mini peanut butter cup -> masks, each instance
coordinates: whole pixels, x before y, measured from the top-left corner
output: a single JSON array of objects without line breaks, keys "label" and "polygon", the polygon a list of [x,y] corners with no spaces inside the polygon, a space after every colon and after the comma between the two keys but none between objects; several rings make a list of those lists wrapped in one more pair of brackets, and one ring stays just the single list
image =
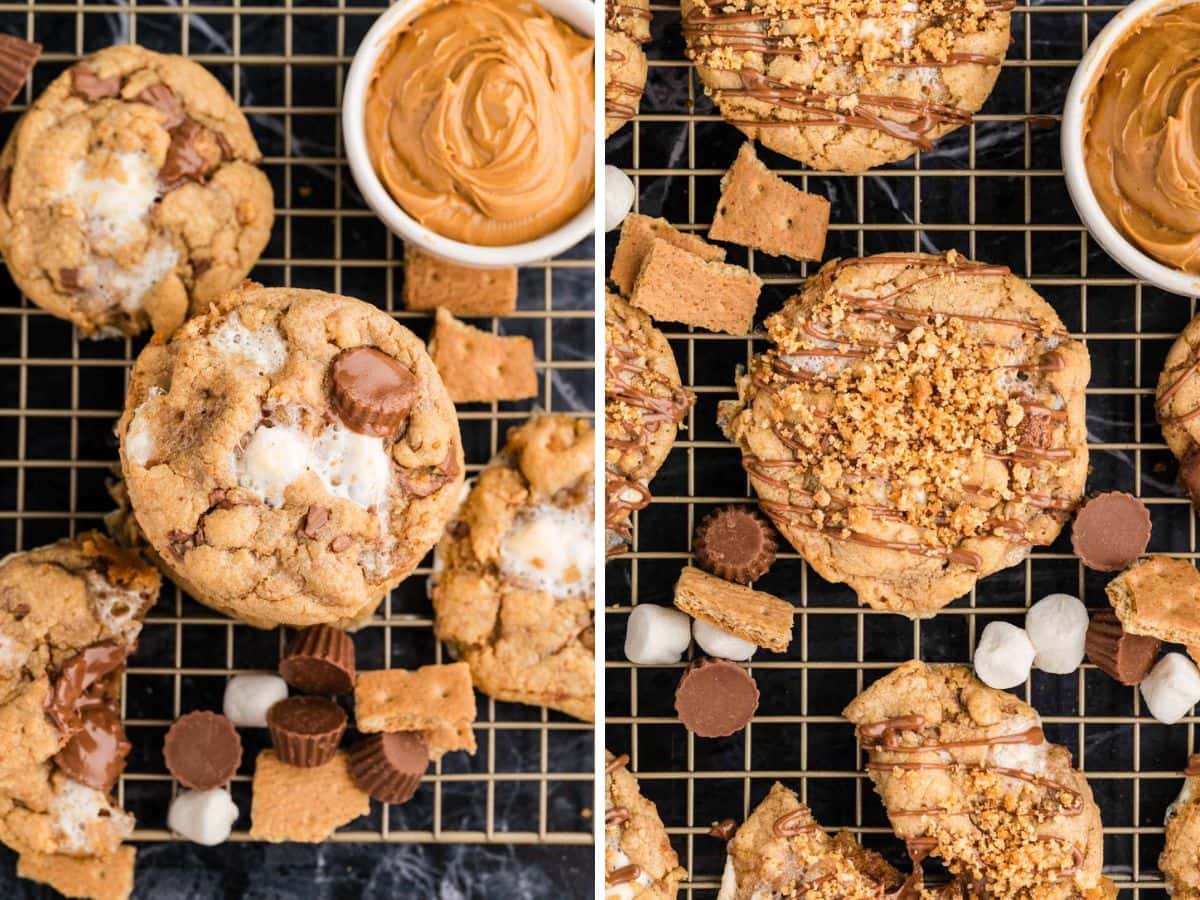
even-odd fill
[{"label": "mini peanut butter cup", "polygon": [[1140,684],[1155,663],[1162,643],[1158,638],[1131,634],[1125,631],[1113,610],[1101,610],[1092,615],[1086,635],[1085,649],[1088,659],[1120,683],[1129,686]]},{"label": "mini peanut butter cup", "polygon": [[726,580],[746,584],[759,578],[767,572],[776,558],[777,542],[772,528],[761,515],[744,506],[726,506],[713,511],[697,527],[693,543],[697,566]]},{"label": "mini peanut butter cup", "polygon": [[354,643],[345,632],[328,625],[318,625],[301,630],[289,645],[279,665],[280,674],[289,685],[301,693],[331,696],[353,691],[356,669]]},{"label": "mini peanut butter cup", "polygon": [[196,711],[183,716],[174,723],[165,736],[163,750],[166,767],[183,786],[196,790],[208,790],[223,786],[230,781],[240,765],[242,757],[242,744],[236,729],[230,720],[224,716],[210,711]]},{"label": "mini peanut butter cup", "polygon": [[415,793],[429,765],[428,748],[420,734],[409,732],[374,734],[355,746],[349,753],[351,774],[357,784],[373,798],[391,804],[405,804]]},{"label": "mini peanut butter cup", "polygon": [[28,77],[41,53],[42,46],[7,34],[0,34],[0,112],[8,109]]},{"label": "mini peanut butter cup", "polygon": [[700,658],[685,671],[676,691],[675,707],[680,720],[691,731],[700,737],[722,737],[731,735],[743,729],[753,717],[759,703],[759,693],[755,681],[745,669],[728,659]]},{"label": "mini peanut butter cup", "polygon": [[302,696],[288,698],[275,703],[267,712],[267,723],[274,747],[282,762],[296,767],[309,768],[320,766],[330,761],[336,753],[347,725],[347,714],[333,701],[323,697]]},{"label": "mini peanut butter cup", "polygon": [[1106,492],[1098,495],[1087,501],[1077,514],[1072,527],[1072,544],[1074,551],[1086,567],[1103,572],[1119,571],[1131,565],[1147,548],[1151,534],[1151,519],[1147,507],[1137,498],[1124,492]]},{"label": "mini peanut butter cup", "polygon": [[397,360],[373,347],[355,347],[341,352],[330,365],[331,403],[340,420],[352,431],[375,437],[391,438],[400,433],[417,399],[417,380],[410,370]]}]

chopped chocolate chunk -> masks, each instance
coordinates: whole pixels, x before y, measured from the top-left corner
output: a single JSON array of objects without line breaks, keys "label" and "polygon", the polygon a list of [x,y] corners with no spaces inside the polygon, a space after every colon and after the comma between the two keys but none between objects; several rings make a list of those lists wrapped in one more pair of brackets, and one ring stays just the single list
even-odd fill
[{"label": "chopped chocolate chunk", "polygon": [[417,381],[411,371],[399,361],[372,347],[355,347],[341,352],[331,363],[330,372],[332,403],[339,418],[351,431],[376,437],[391,438],[400,433],[417,398]]},{"label": "chopped chocolate chunk", "polygon": [[204,544],[205,538],[203,527],[199,526],[194,533],[188,533],[178,529],[171,530],[167,536],[170,549],[177,559],[183,559],[188,551]]},{"label": "chopped chocolate chunk", "polygon": [[347,725],[347,715],[335,702],[323,697],[305,696],[287,698],[274,704],[267,713],[267,721],[274,748],[282,761],[290,765],[305,768],[318,767],[330,761],[336,754]]},{"label": "chopped chocolate chunk", "polygon": [[1107,609],[1096,612],[1090,621],[1086,637],[1086,651],[1088,659],[1120,683],[1126,685],[1136,685],[1141,683],[1155,663],[1161,646],[1161,641],[1154,637],[1130,634],[1124,630],[1114,611]]},{"label": "chopped chocolate chunk", "polygon": [[65,662],[60,669],[46,702],[46,714],[60,731],[68,734],[77,727],[81,703],[90,690],[104,678],[122,667],[131,648],[112,639],[90,645]]},{"label": "chopped chocolate chunk", "polygon": [[429,753],[423,737],[419,733],[399,732],[371,735],[350,750],[349,757],[351,774],[357,784],[373,798],[391,804],[404,804],[414,795],[429,764]]},{"label": "chopped chocolate chunk", "polygon": [[78,96],[90,102],[95,102],[99,100],[118,96],[122,85],[122,78],[118,74],[101,78],[86,62],[80,62],[71,68],[72,82],[72,91]]},{"label": "chopped chocolate chunk", "polygon": [[321,528],[330,520],[330,509],[317,505],[310,505],[307,510],[302,520],[300,532],[305,536],[314,539],[318,536]]},{"label": "chopped chocolate chunk", "polygon": [[10,193],[12,174],[12,170],[11,166],[5,166],[0,169],[0,203],[7,204]]},{"label": "chopped chocolate chunk", "polygon": [[26,81],[43,49],[40,44],[26,41],[12,35],[0,34],[0,112],[7,110]]},{"label": "chopped chocolate chunk", "polygon": [[242,758],[242,744],[236,728],[225,716],[209,711],[196,711],[183,716],[174,723],[165,736],[163,748],[165,766],[184,787],[196,790],[210,790],[227,784],[239,768]]},{"label": "chopped chocolate chunk", "polygon": [[73,292],[79,291],[83,286],[80,270],[77,268],[63,268],[59,270],[59,281],[64,291]]},{"label": "chopped chocolate chunk", "polygon": [[1077,514],[1072,529],[1072,544],[1074,551],[1086,567],[1103,572],[1118,571],[1131,565],[1147,548],[1151,534],[1151,519],[1147,507],[1137,498],[1124,492],[1107,492],[1099,495],[1087,501]]},{"label": "chopped chocolate chunk", "polygon": [[202,182],[213,166],[202,152],[201,142],[211,139],[211,133],[196,121],[189,119],[171,131],[171,142],[165,159],[159,173],[159,181],[167,189],[174,188],[186,180]]},{"label": "chopped chocolate chunk", "polygon": [[192,274],[194,279],[201,279],[212,267],[214,261],[210,258],[192,259]]},{"label": "chopped chocolate chunk", "polygon": [[126,759],[132,748],[127,738],[118,713],[110,704],[101,703],[87,707],[82,713],[80,724],[66,745],[54,758],[56,764],[67,776],[84,785],[108,793],[124,768]]},{"label": "chopped chocolate chunk", "polygon": [[342,552],[350,547],[352,540],[349,535],[343,534],[334,538],[330,545],[331,551],[335,553]]},{"label": "chopped chocolate chunk", "polygon": [[1053,429],[1053,420],[1048,412],[1027,411],[1019,427],[1017,440],[1021,447],[1033,449],[1046,449],[1050,447]]},{"label": "chopped chocolate chunk", "polygon": [[353,692],[356,670],[355,649],[352,639],[343,631],[328,625],[317,625],[302,630],[289,645],[279,665],[280,674],[291,687],[303,693],[330,696]]},{"label": "chopped chocolate chunk", "polygon": [[731,735],[743,729],[753,717],[759,703],[759,692],[754,680],[744,668],[729,660],[700,658],[685,671],[676,691],[675,707],[680,720],[691,732],[702,737],[722,737]]},{"label": "chopped chocolate chunk", "polygon": [[25,603],[19,603],[11,612],[16,621],[20,621],[27,617],[32,610],[29,604]]},{"label": "chopped chocolate chunk", "polygon": [[727,842],[732,839],[737,830],[737,824],[735,820],[731,818],[727,818],[720,821],[714,821],[711,825],[708,834],[713,837]]},{"label": "chopped chocolate chunk", "polygon": [[169,130],[175,128],[184,122],[186,117],[182,103],[177,96],[166,84],[156,83],[144,89],[134,99],[138,102],[151,106],[161,111],[165,117],[164,126]]},{"label": "chopped chocolate chunk", "polygon": [[693,550],[699,567],[722,578],[746,584],[759,578],[767,572],[775,559],[777,544],[773,529],[763,517],[748,507],[740,506],[727,506],[718,509],[708,515],[697,528],[693,543]]}]

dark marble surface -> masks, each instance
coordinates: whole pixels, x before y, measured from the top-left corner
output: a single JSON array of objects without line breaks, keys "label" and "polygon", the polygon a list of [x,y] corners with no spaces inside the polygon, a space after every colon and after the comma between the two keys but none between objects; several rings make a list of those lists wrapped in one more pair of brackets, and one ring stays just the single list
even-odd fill
[{"label": "dark marble surface", "polygon": [[[909,865],[862,770],[853,730],[840,712],[862,687],[907,658],[966,663],[980,629],[997,617],[1020,625],[1027,604],[1057,590],[1080,596],[1091,609],[1104,607],[1107,576],[1081,568],[1065,535],[1024,565],[990,576],[970,595],[916,626],[905,618],[861,609],[846,586],[826,583],[787,551],[758,586],[802,607],[793,643],[784,655],[759,650],[750,666],[763,695],[756,722],[744,732],[717,741],[694,738],[675,720],[672,699],[682,666],[629,668],[622,651],[628,605],[632,601],[670,604],[673,585],[689,552],[691,526],[715,506],[752,497],[738,456],[716,426],[717,403],[733,396],[733,374],[765,341],[714,335],[665,324],[685,380],[698,390],[697,403],[667,463],[650,487],[658,499],[639,515],[639,553],[607,566],[607,602],[623,609],[606,615],[607,706],[618,722],[606,727],[606,746],[633,753],[644,791],[659,807],[698,898],[714,898],[725,856],[722,843],[705,835],[709,822],[731,816],[741,820],[778,778],[804,794],[824,827],[853,829],[902,869]],[[1087,337],[1093,371],[1086,408],[1092,468],[1087,489],[1132,491],[1147,499],[1154,523],[1151,553],[1196,553],[1194,514],[1176,482],[1177,467],[1154,420],[1152,392],[1168,347],[1196,309],[1194,303],[1135,282],[1086,236],[1070,202],[1061,172],[1058,119],[1084,35],[1094,36],[1120,5],[1086,13],[1073,5],[1036,2],[1013,15],[1014,41],[996,87],[974,124],[945,137],[928,153],[861,176],[810,173],[788,158],[759,149],[760,157],[793,183],[832,200],[832,226],[824,259],[892,250],[958,251],[1022,274],[1053,305],[1071,331]],[[1122,897],[1165,898],[1157,868],[1165,809],[1180,790],[1182,769],[1194,744],[1195,718],[1169,728],[1150,719],[1138,695],[1089,665],[1072,677],[1036,673],[1019,692],[1044,715],[1050,740],[1065,744],[1087,771],[1105,822],[1106,871],[1123,884]],[[716,204],[721,176],[745,138],[720,120],[688,67],[656,64],[683,60],[678,11],[655,5],[650,73],[636,137],[629,125],[607,142],[607,159],[636,176],[640,211],[704,233]],[[766,280],[755,323],[776,310],[815,267],[729,245],[729,261],[750,266]],[[700,118],[692,126],[679,118],[694,112]],[[693,779],[672,777],[690,766]]]},{"label": "dark marble surface", "polygon": [[[468,833],[487,843],[380,843],[383,807],[344,828],[338,843],[315,846],[246,843],[254,753],[269,744],[265,732],[242,730],[247,757],[232,790],[241,812],[233,842],[214,849],[147,839],[139,833],[164,829],[172,788],[160,758],[166,724],[190,709],[219,709],[228,669],[270,669],[278,659],[282,635],[233,624],[169,588],[151,614],[125,684],[133,750],[120,793],[139,821],[137,900],[421,898],[571,898],[592,896],[592,848],[582,842],[592,830],[592,728],[555,713],[479,698],[477,755],[449,754],[408,805],[389,808],[388,831],[417,839],[434,829]],[[0,5],[0,31],[32,37],[46,46],[30,88],[0,120],[0,137],[5,139],[27,101],[83,53],[132,39],[159,51],[197,54],[246,108],[275,190],[277,217],[272,239],[252,277],[264,283],[339,290],[384,307],[424,338],[431,320],[400,309],[402,247],[362,204],[342,155],[338,122],[339,90],[354,50],[382,7],[377,4],[301,3],[292,14],[271,0],[240,16],[212,10],[219,0],[185,17],[171,4],[139,3],[136,9],[89,5],[86,12],[28,11]],[[0,268],[0,553],[36,546],[100,523],[111,504],[104,483],[117,453],[111,430],[122,403],[125,370],[145,341],[80,341],[68,325],[28,306]],[[519,315],[500,322],[500,332],[530,336],[540,365],[551,371],[542,396],[530,402],[464,405],[461,426],[470,470],[490,459],[507,428],[535,407],[578,412],[592,409],[594,374],[584,363],[593,359],[592,288],[593,241],[588,239],[550,268],[531,267],[520,272]],[[429,560],[390,597],[390,664],[411,667],[446,659],[432,635],[425,583]],[[15,878],[15,855],[0,846],[0,899],[39,900],[58,895]],[[384,627],[372,627],[355,635],[360,668],[378,668],[388,661]],[[505,845],[506,832],[555,842],[542,845]],[[343,263],[331,260],[340,239]],[[188,675],[170,674],[181,663]]]}]

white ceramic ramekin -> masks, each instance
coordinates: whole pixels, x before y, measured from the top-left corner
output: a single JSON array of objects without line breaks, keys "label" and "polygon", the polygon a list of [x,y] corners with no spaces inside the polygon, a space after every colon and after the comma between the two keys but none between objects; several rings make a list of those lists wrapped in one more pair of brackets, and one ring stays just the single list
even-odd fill
[{"label": "white ceramic ramekin", "polygon": [[1200,278],[1160,263],[1134,245],[1110,222],[1097,200],[1089,180],[1084,160],[1084,133],[1087,122],[1087,109],[1092,86],[1102,74],[1109,55],[1135,25],[1143,19],[1184,5],[1191,0],[1136,0],[1114,17],[1094,39],[1074,75],[1065,103],[1061,135],[1061,154],[1068,189],[1077,212],[1092,235],[1108,254],[1130,273],[1167,291],[1187,296],[1200,296]]},{"label": "white ceramic ramekin", "polygon": [[[363,40],[349,69],[342,102],[343,131],[348,159],[353,177],[366,202],[394,234],[432,254],[458,264],[483,268],[523,265],[554,257],[583,240],[594,228],[594,198],[574,217],[554,231],[536,240],[505,246],[475,246],[446,238],[423,226],[405,212],[392,198],[378,176],[369,158],[365,132],[365,97],[377,60],[398,28],[434,4],[437,0],[397,0],[373,25]],[[594,4],[589,0],[537,0],[542,7],[584,35],[594,38]]]}]

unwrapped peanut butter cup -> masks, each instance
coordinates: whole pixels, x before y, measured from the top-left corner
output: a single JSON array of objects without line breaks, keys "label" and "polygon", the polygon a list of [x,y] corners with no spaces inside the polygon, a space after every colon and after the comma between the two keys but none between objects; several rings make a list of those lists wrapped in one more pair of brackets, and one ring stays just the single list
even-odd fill
[{"label": "unwrapped peanut butter cup", "polygon": [[42,46],[7,34],[0,34],[0,112],[6,110],[11,104],[27,79],[41,53]]},{"label": "unwrapped peanut butter cup", "polygon": [[350,769],[355,782],[373,798],[391,804],[404,804],[414,795],[429,764],[428,748],[421,735],[413,732],[373,734],[350,750]]},{"label": "unwrapped peanut butter cup", "polygon": [[711,512],[698,526],[694,537],[693,548],[697,565],[710,573],[727,580],[746,584],[757,579],[766,573],[776,558],[777,542],[772,527],[761,515],[744,506],[726,506]]},{"label": "unwrapped peanut butter cup", "polygon": [[355,347],[341,352],[332,362],[330,372],[332,406],[340,419],[351,431],[375,437],[390,438],[400,433],[417,399],[417,381],[411,371],[399,361],[372,347]]},{"label": "unwrapped peanut butter cup", "polygon": [[333,701],[323,697],[301,696],[278,701],[267,711],[267,723],[274,747],[282,762],[296,767],[311,768],[323,765],[335,756],[347,725],[347,714]]},{"label": "unwrapped peanut butter cup", "polygon": [[1132,634],[1124,631],[1118,618],[1112,610],[1101,610],[1092,615],[1086,635],[1086,652],[1088,659],[1120,683],[1126,685],[1137,685],[1145,678],[1157,659],[1161,645],[1159,638]]},{"label": "unwrapped peanut butter cup", "polygon": [[224,716],[210,711],[196,711],[183,716],[174,723],[165,736],[163,750],[166,767],[183,786],[196,790],[210,790],[227,784],[239,768],[242,757],[242,744],[236,729],[230,720]]},{"label": "unwrapped peanut butter cup", "polygon": [[1137,498],[1124,492],[1106,492],[1098,495],[1087,501],[1077,514],[1072,527],[1072,544],[1074,551],[1086,567],[1103,572],[1119,571],[1131,565],[1147,548],[1151,533],[1151,519],[1147,507]]},{"label": "unwrapped peanut butter cup", "polygon": [[355,648],[352,640],[345,632],[328,625],[318,625],[301,630],[289,645],[279,665],[280,674],[291,687],[302,693],[330,696],[352,692],[356,673]]},{"label": "unwrapped peanut butter cup", "polygon": [[125,761],[132,748],[126,736],[119,714],[110,704],[98,703],[84,709],[80,717],[80,726],[67,743],[54,757],[55,764],[71,779],[94,789],[108,793],[125,767]]},{"label": "unwrapped peanut butter cup", "polygon": [[755,681],[745,669],[730,660],[703,658],[693,663],[684,673],[675,694],[675,707],[680,720],[691,731],[701,737],[724,737],[742,730],[752,718],[759,702],[759,693]]}]

